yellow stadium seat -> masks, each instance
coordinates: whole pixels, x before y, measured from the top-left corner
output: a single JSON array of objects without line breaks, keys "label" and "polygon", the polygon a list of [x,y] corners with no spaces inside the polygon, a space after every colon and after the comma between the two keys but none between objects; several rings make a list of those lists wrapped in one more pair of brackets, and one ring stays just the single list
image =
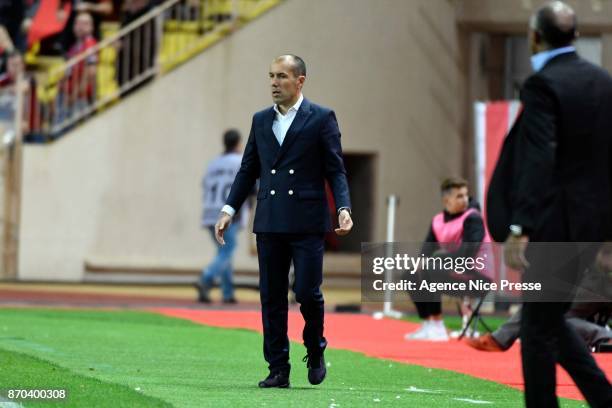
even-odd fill
[{"label": "yellow stadium seat", "polygon": [[102,40],[109,38],[115,35],[119,32],[120,28],[119,24],[115,22],[103,22],[100,27],[101,36]]},{"label": "yellow stadium seat", "polygon": [[36,65],[37,63],[37,56],[40,50],[40,42],[35,42],[26,53],[24,58],[26,65]]}]

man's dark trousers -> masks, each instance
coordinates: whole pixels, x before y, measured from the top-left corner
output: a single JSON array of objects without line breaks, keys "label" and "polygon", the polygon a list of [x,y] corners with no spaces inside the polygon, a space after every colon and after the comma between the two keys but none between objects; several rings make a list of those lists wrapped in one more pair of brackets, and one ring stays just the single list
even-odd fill
[{"label": "man's dark trousers", "polygon": [[594,407],[608,407],[610,402],[610,391],[609,384],[605,376],[597,366],[585,343],[576,332],[572,326],[568,324],[564,316],[571,303],[550,302],[546,303],[530,303],[523,304],[523,313],[521,323],[521,338],[523,372],[526,384],[530,383],[530,387],[526,388],[526,402],[528,407],[558,407],[558,402],[555,394],[556,384],[556,361],[568,372],[587,400]]},{"label": "man's dark trousers", "polygon": [[264,356],[269,365],[270,371],[289,370],[289,341],[287,335],[288,303],[288,275],[291,262],[293,261],[295,277],[293,289],[305,322],[303,333],[304,344],[309,352],[318,352],[328,344],[323,336],[324,312],[324,300],[320,288],[322,281],[322,268],[324,248],[324,234],[258,233],[257,244],[260,274],[260,293],[264,334]]},{"label": "man's dark trousers", "polygon": [[[570,308],[576,286],[586,266],[592,263],[595,252],[599,245],[595,243],[587,246],[579,243],[567,242],[542,245],[543,237],[534,236],[536,242],[527,249],[527,255],[531,265],[526,269],[523,282],[541,282],[542,291],[532,295],[524,295],[525,301],[523,305],[521,321],[521,344],[523,373],[525,381],[525,399],[528,407],[558,407],[556,395],[556,366],[557,362],[568,372],[590,405],[594,407],[608,407],[612,401],[612,390],[606,376],[597,365],[586,344],[572,325],[568,324],[565,315]],[[542,231],[544,237],[562,237],[561,231],[549,231],[564,226],[563,220],[559,220]],[[539,296],[543,301],[535,301]]]}]

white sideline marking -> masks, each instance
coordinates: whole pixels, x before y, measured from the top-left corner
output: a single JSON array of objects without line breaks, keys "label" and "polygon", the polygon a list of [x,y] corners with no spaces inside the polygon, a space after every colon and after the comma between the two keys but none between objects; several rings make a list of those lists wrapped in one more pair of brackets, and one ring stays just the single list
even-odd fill
[{"label": "white sideline marking", "polygon": [[4,398],[2,397],[0,397],[0,408],[22,408],[24,407],[20,404]]},{"label": "white sideline marking", "polygon": [[475,400],[467,398],[453,398],[453,400],[471,403],[474,404],[493,404],[493,402],[489,401],[479,400]]},{"label": "white sideline marking", "polygon": [[418,388],[413,386],[409,386],[411,387],[404,389],[409,392],[421,393],[438,394],[442,392],[443,391],[435,390],[420,389]]}]

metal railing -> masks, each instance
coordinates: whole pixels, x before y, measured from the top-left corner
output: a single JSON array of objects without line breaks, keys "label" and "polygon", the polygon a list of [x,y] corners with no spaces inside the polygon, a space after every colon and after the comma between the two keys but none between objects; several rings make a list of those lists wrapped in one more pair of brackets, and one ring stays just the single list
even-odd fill
[{"label": "metal railing", "polygon": [[231,32],[239,26],[277,4],[281,0],[168,0],[130,23],[111,36],[31,81],[27,107],[26,117],[29,124],[29,140],[50,142],[77,124],[159,75],[172,69]]}]

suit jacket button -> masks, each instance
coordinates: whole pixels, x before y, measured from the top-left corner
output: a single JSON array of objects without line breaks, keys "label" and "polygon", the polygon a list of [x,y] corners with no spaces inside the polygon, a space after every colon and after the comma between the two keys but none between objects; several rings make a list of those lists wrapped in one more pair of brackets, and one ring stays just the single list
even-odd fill
[{"label": "suit jacket button", "polygon": [[289,174],[294,174],[294,170],[292,169],[290,169],[289,172]]},{"label": "suit jacket button", "polygon": [[274,169],[272,169],[271,172],[271,174],[274,174],[272,175],[276,174],[276,170]]},{"label": "suit jacket button", "polygon": [[293,195],[294,191],[293,193],[293,190],[289,190],[288,193],[289,195]]}]

